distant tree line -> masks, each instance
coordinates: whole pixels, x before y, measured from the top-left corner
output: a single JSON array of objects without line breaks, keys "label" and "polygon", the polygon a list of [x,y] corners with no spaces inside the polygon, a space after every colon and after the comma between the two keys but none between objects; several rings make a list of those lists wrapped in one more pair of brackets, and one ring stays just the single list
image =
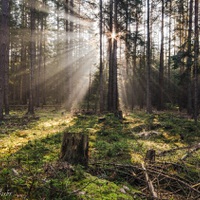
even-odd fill
[{"label": "distant tree line", "polygon": [[[188,114],[197,119],[199,107],[199,85],[198,81],[199,73],[199,30],[198,26],[199,22],[198,15],[199,2],[191,0],[176,1],[168,0],[148,0],[144,1],[140,0],[111,0],[103,6],[103,21],[105,33],[114,31],[109,28],[111,23],[116,29],[118,52],[117,62],[119,86],[119,103],[122,108],[132,110],[136,107],[145,108],[149,114],[152,112],[152,108],[159,110],[174,108],[181,110],[186,110]],[[114,5],[118,8],[109,9]],[[109,41],[108,43],[108,53],[109,51]]]},{"label": "distant tree line", "polygon": [[[2,0],[0,3],[0,18],[1,22],[0,27],[0,48],[1,52],[0,65],[0,118],[2,119],[4,114],[9,115],[9,106],[23,105],[27,107],[27,114],[34,114],[34,108],[49,105],[64,105],[67,110],[77,103],[74,101],[75,97],[82,98],[81,88],[76,87],[82,72],[86,66],[79,63],[90,63],[93,58],[89,58],[96,53],[91,54],[91,47],[90,40],[92,29],[90,26],[91,19],[83,14],[81,15],[82,0],[74,4],[73,0],[64,2],[57,0],[46,0],[38,1],[32,0],[12,1]],[[89,71],[81,77],[89,76]]]},{"label": "distant tree line", "polygon": [[[146,109],[149,114],[153,109],[161,110],[173,108],[184,110],[197,121],[199,106],[199,85],[198,81],[199,73],[199,23],[198,12],[199,4],[198,0],[137,0],[81,1],[68,0],[62,1],[55,0],[29,1],[22,0],[21,2],[1,0],[0,18],[1,22],[0,27],[0,118],[9,114],[9,105],[28,105],[27,113],[34,114],[34,107],[52,104],[64,105],[66,109],[70,110],[82,100],[81,107],[88,109],[115,112],[121,109],[133,110],[135,108]],[[96,49],[92,47],[92,40],[96,45]],[[93,26],[97,26],[98,30],[94,31]],[[95,68],[93,65],[91,61],[95,61]],[[87,95],[83,92],[87,90]]]}]

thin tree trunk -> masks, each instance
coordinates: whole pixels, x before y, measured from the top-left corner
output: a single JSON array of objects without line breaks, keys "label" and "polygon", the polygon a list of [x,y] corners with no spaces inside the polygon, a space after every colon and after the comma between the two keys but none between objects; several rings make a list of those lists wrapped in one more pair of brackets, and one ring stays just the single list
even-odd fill
[{"label": "thin tree trunk", "polygon": [[[136,27],[134,41],[133,56],[133,70],[132,85],[132,91],[134,87],[135,91],[138,87],[137,86],[138,82],[138,78],[136,73],[137,69],[137,47],[138,35],[139,21],[138,16],[138,12],[136,11],[135,17],[136,23]],[[137,93],[133,91],[132,92],[132,110],[133,110],[135,105],[137,104],[135,94]]]},{"label": "thin tree trunk", "polygon": [[170,92],[170,87],[171,83],[170,85],[171,73],[171,40],[172,24],[172,1],[170,1],[169,10],[170,13],[169,18],[169,34],[168,49],[168,64],[167,73],[168,85],[168,89]]},{"label": "thin tree trunk", "polygon": [[[43,81],[42,92],[42,105],[46,105],[46,56],[44,52],[43,59],[43,64],[42,77]],[[42,35],[43,33],[43,52],[47,51],[46,50],[46,36],[45,38],[44,30],[43,30]],[[44,28],[43,29],[46,29],[46,18],[45,16],[43,20],[44,26]]]},{"label": "thin tree trunk", "polygon": [[4,99],[5,111],[5,115],[9,115],[9,52],[10,38],[9,36],[10,34],[8,22],[9,20],[9,12],[10,8],[9,7],[9,2],[7,5],[7,9],[9,9],[5,12],[7,12],[7,21],[6,34],[5,32],[6,36],[6,43],[5,60],[5,64],[4,79],[5,83],[4,81]]},{"label": "thin tree trunk", "polygon": [[192,36],[192,26],[193,10],[193,0],[190,0],[189,17],[189,21],[188,38],[187,40],[188,44],[187,43],[188,47],[187,53],[188,55],[187,62],[187,73],[188,89],[188,95],[187,110],[188,114],[192,114],[192,92],[191,75],[192,59],[192,40],[191,42]]},{"label": "thin tree trunk", "polygon": [[5,51],[6,55],[6,59],[4,77],[5,84],[4,87],[4,97],[5,111],[5,115],[9,115],[9,110],[10,112],[9,105],[9,43],[8,41],[6,52]]},{"label": "thin tree trunk", "polygon": [[27,104],[27,99],[26,95],[27,91],[26,88],[27,90],[27,81],[26,66],[27,68],[26,63],[26,45],[24,41],[24,36],[22,36],[21,47],[22,45],[21,50],[21,65],[22,71],[20,79],[21,78],[20,82],[21,80],[20,95],[20,104],[24,105]]},{"label": "thin tree trunk", "polygon": [[[70,75],[71,67],[70,65],[66,71],[66,75],[68,78],[68,85],[66,88],[65,83],[65,79],[63,80],[63,84],[61,86],[61,93],[62,93],[61,97],[61,101],[66,104],[67,111],[68,110],[70,110],[70,108],[69,104],[71,92],[70,90],[71,86],[70,83],[71,79]],[[66,0],[65,3],[66,7],[65,5],[65,11],[67,15],[67,18],[65,24],[66,35],[67,39],[66,44],[66,48],[69,49],[70,45],[70,40],[69,33],[70,29],[69,16],[70,11],[69,8],[69,0]],[[69,60],[69,50],[67,50],[66,59],[68,63]],[[66,91],[64,90],[67,90],[68,95],[68,99],[66,99],[64,95],[65,95]]]},{"label": "thin tree trunk", "polygon": [[31,14],[30,18],[31,28],[30,48],[30,71],[29,93],[29,99],[28,114],[33,115],[34,113],[34,102],[35,84],[34,76],[35,66],[35,58],[36,54],[35,52],[36,48],[35,43],[35,14],[34,1],[32,0],[31,3]]},{"label": "thin tree trunk", "polygon": [[[108,39],[108,50],[109,68],[109,72],[108,89],[108,102],[107,107],[108,105],[108,111],[111,111],[112,110],[112,106],[113,92],[112,94],[113,88],[113,83],[112,85],[113,79],[113,67],[112,50],[112,40],[111,35]],[[113,0],[110,0],[110,11],[109,28],[110,34],[112,34],[113,28]]]},{"label": "thin tree trunk", "polygon": [[103,93],[104,95],[103,88],[104,90],[103,85],[103,52],[102,45],[103,29],[103,22],[102,24],[103,19],[103,15],[102,11],[103,13],[102,6],[102,0],[100,0],[100,73],[99,71],[100,75],[99,73],[100,79],[100,112],[101,114],[104,110],[104,100]]},{"label": "thin tree trunk", "polygon": [[126,33],[125,38],[125,62],[126,74],[128,77],[128,71],[129,73],[128,66],[128,58],[129,44],[128,39],[129,41],[129,33],[128,35],[129,27],[129,0],[127,0],[126,11],[126,15],[125,30]]},{"label": "thin tree trunk", "polygon": [[[21,44],[21,61],[20,59],[21,65],[21,69],[20,84],[20,104],[25,105],[27,104],[27,93],[28,89],[27,84],[27,45],[25,39],[26,36],[23,34],[22,33]],[[22,26],[24,29],[27,28],[27,20],[26,9],[25,0],[23,0],[22,15]]]},{"label": "thin tree trunk", "polygon": [[162,11],[161,27],[161,40],[160,57],[159,74],[159,97],[158,110],[163,110],[164,106],[163,102],[164,96],[164,0],[162,0],[162,9],[161,13]]},{"label": "thin tree trunk", "polygon": [[[67,101],[67,109],[70,110],[72,106],[73,102],[73,87],[75,87],[74,82],[73,75],[71,74],[75,73],[76,68],[75,67],[77,66],[74,66],[74,62],[72,63],[71,63],[68,70],[68,79],[66,80],[66,84],[68,84],[68,95],[67,99],[65,96],[65,101]],[[72,59],[73,61],[75,53],[75,49],[73,47],[75,43],[74,39],[70,36],[67,38],[69,39],[68,46],[69,44],[68,49],[73,49],[68,51],[68,59]],[[68,11],[70,11],[70,16],[74,16],[74,0],[70,0],[69,2],[69,6],[70,6]],[[74,34],[75,24],[74,22],[69,20],[68,22],[69,24],[69,31],[72,35],[73,32]]]},{"label": "thin tree trunk", "polygon": [[[3,104],[4,100],[5,84],[5,71],[7,74],[8,69],[9,59],[9,28],[8,24],[9,12],[9,1],[5,0],[2,0],[1,3],[2,11],[1,9],[0,22],[0,120],[4,119],[3,118]],[[8,83],[8,77],[6,77],[6,83]],[[7,87],[6,90],[8,89]]]},{"label": "thin tree trunk", "polygon": [[39,103],[39,107],[42,101],[42,87],[43,83],[42,68],[42,64],[43,64],[42,60],[42,56],[44,56],[43,45],[43,37],[44,25],[44,21],[43,16],[42,14],[41,21],[41,30],[39,44],[39,53],[40,51],[39,60],[39,88],[38,90],[39,94],[38,105]]},{"label": "thin tree trunk", "polygon": [[[117,68],[117,38],[115,38],[113,42],[113,57],[114,61],[113,66],[113,90],[114,88],[113,95],[113,110],[116,112],[118,109],[118,86],[117,71],[118,71]],[[117,14],[118,0],[115,0],[114,3],[114,33],[118,34],[117,33],[118,31],[117,28]]]},{"label": "thin tree trunk", "polygon": [[[55,78],[55,86],[56,90],[55,91],[56,95],[56,99],[55,100],[56,104],[60,104],[61,100],[59,91],[60,85],[59,79],[60,79],[59,75],[56,75]],[[56,46],[56,55],[57,53],[56,62],[56,66],[58,70],[59,73],[60,69],[60,63],[59,48],[59,43],[57,43]],[[57,41],[59,41],[59,37],[60,23],[60,19],[58,15],[58,12],[57,14],[56,20],[57,22]],[[57,11],[59,11],[59,4],[57,1]]]},{"label": "thin tree trunk", "polygon": [[147,83],[146,96],[147,94],[146,99],[147,99],[146,106],[147,113],[152,113],[151,96],[151,49],[150,45],[151,47],[151,43],[150,39],[151,37],[150,28],[150,5],[149,0],[147,0],[147,67],[146,65],[147,71],[146,69],[147,73]]},{"label": "thin tree trunk", "polygon": [[198,68],[199,60],[198,62],[199,56],[199,33],[198,18],[199,4],[199,0],[195,0],[195,35],[194,52],[194,119],[197,124],[198,116]]}]

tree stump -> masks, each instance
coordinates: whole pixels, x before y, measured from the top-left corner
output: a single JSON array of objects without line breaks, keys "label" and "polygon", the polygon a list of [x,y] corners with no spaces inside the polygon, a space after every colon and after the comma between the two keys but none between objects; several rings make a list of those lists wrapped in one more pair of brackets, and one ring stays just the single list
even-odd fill
[{"label": "tree stump", "polygon": [[65,132],[63,136],[62,144],[61,149],[61,155],[60,157],[62,161],[66,161],[71,164],[78,164],[82,165],[86,167],[88,166],[88,135],[79,133],[75,133]]},{"label": "tree stump", "polygon": [[146,152],[145,161],[150,163],[154,163],[155,161],[156,151],[153,149],[151,149]]}]

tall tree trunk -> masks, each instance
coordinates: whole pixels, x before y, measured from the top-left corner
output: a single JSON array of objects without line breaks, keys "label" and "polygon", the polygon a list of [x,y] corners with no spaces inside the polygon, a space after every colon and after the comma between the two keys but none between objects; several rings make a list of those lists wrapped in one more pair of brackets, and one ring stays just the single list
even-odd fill
[{"label": "tall tree trunk", "polygon": [[8,24],[9,14],[9,1],[5,0],[2,0],[1,3],[1,7],[2,7],[1,11],[0,20],[0,120],[4,119],[3,118],[3,109],[4,95],[5,89],[4,91],[5,87],[6,89],[6,93],[8,88],[7,89],[5,86],[5,81],[6,79],[6,84],[8,84],[8,78],[7,76],[5,80],[5,72],[8,73],[9,55],[9,28]]},{"label": "tall tree trunk", "polygon": [[[60,78],[59,73],[61,71],[60,66],[60,57],[59,52],[60,54],[59,49],[59,43],[57,43],[56,46],[56,53],[57,55],[56,60],[56,64],[58,71],[56,76],[55,77],[55,91],[56,97],[55,102],[56,104],[60,104],[61,101],[59,89],[60,87],[60,80],[59,82]],[[59,2],[56,3],[57,8],[56,6],[57,12],[56,22],[57,24],[57,41],[59,41],[59,37],[60,23],[60,19],[58,14],[59,12]]]},{"label": "tall tree trunk", "polygon": [[[43,82],[42,86],[43,84],[42,89],[42,105],[46,105],[46,56],[44,52],[43,59],[43,63],[42,78]],[[46,50],[46,38],[44,33],[44,29],[46,29],[47,25],[47,20],[45,14],[44,16],[43,23],[44,25],[42,33],[43,35],[43,52],[47,51]],[[45,3],[44,1],[43,3]]]},{"label": "tall tree trunk", "polygon": [[21,90],[20,93],[20,104],[25,105],[27,104],[27,95],[26,97],[27,91],[27,80],[26,67],[27,69],[26,60],[27,58],[26,53],[27,49],[26,47],[26,43],[23,41],[25,40],[24,36],[22,36],[21,47],[21,72],[22,72],[20,77],[21,81],[20,79],[21,84],[20,89]]},{"label": "tall tree trunk", "polygon": [[43,83],[42,68],[42,64],[43,64],[42,60],[42,56],[44,56],[43,45],[43,39],[44,23],[44,19],[42,14],[41,21],[41,27],[39,41],[39,61],[38,65],[39,69],[39,78],[38,76],[39,81],[38,94],[39,92],[38,103],[39,107],[42,102],[42,87]]},{"label": "tall tree trunk", "polygon": [[[113,77],[113,68],[112,51],[112,38],[111,35],[108,39],[108,48],[109,70],[108,88],[108,101],[107,105],[108,107],[108,111],[111,111],[112,109],[112,101],[113,97],[112,94],[113,96],[112,90],[113,92],[113,83],[112,85]],[[109,28],[110,34],[112,34],[113,28],[113,0],[110,0],[110,11]]]},{"label": "tall tree trunk", "polygon": [[[74,85],[73,72],[74,74],[76,69],[73,61],[68,68],[67,70],[68,76],[65,84],[68,85],[67,91],[68,93],[68,97],[66,98],[65,96],[65,101],[67,101],[67,108],[69,111],[72,107],[73,103],[73,92],[76,90],[73,90]],[[69,17],[68,21],[69,25],[69,29],[70,35],[69,34],[68,37],[68,50],[69,48],[68,55],[68,60],[72,60],[74,59],[75,51],[74,47],[75,41],[71,35],[72,34],[74,33],[75,25],[74,21],[69,21],[70,17]],[[69,0],[69,5],[68,14],[69,12],[71,17],[75,16],[74,15],[74,0]]]},{"label": "tall tree trunk", "polygon": [[191,69],[192,63],[192,40],[191,42],[192,38],[192,26],[193,10],[193,0],[190,0],[189,17],[189,24],[188,35],[187,44],[188,42],[187,46],[188,50],[187,51],[188,56],[187,59],[187,74],[188,90],[188,95],[187,110],[188,114],[192,114],[192,92],[191,75],[191,71],[192,67]]},{"label": "tall tree trunk", "polygon": [[168,84],[168,89],[170,92],[170,87],[171,83],[170,85],[171,73],[171,40],[172,24],[172,1],[170,1],[169,10],[169,14],[170,12],[169,17],[169,31],[168,46],[168,61],[167,76],[168,83],[167,86]]},{"label": "tall tree trunk", "polygon": [[125,29],[126,34],[125,37],[125,62],[126,74],[127,76],[129,71],[128,68],[128,53],[130,48],[129,47],[129,32],[128,34],[129,30],[129,0],[127,0],[126,3],[126,14]]},{"label": "tall tree trunk", "polygon": [[194,119],[197,124],[198,116],[198,70],[199,60],[198,62],[199,56],[199,31],[198,20],[199,16],[198,18],[199,6],[199,0],[195,0],[195,34],[194,51]]},{"label": "tall tree trunk", "polygon": [[31,2],[31,8],[30,19],[31,27],[30,50],[30,68],[29,91],[29,99],[28,114],[33,115],[34,113],[34,102],[35,84],[34,78],[35,64],[36,49],[35,40],[35,9],[34,4],[35,4],[33,0]]},{"label": "tall tree trunk", "polygon": [[103,35],[103,15],[102,0],[99,1],[100,5],[100,69],[99,73],[101,74],[99,74],[100,80],[100,88],[99,86],[100,92],[100,113],[104,111],[104,99],[103,95],[104,93],[103,89],[104,91],[103,84],[103,49],[102,45],[103,45],[102,41],[103,37],[102,39]]},{"label": "tall tree trunk", "polygon": [[[132,90],[136,90],[138,89],[137,84],[138,86],[138,77],[136,73],[137,71],[137,45],[138,37],[139,21],[138,16],[138,12],[136,9],[135,13],[136,11],[135,18],[136,22],[135,35],[134,39],[133,54],[133,67],[132,71],[133,69],[132,85]],[[132,109],[133,111],[134,107],[138,102],[136,100],[136,95],[135,97],[136,91],[132,91]]]},{"label": "tall tree trunk", "polygon": [[150,5],[149,0],[147,0],[147,63],[146,67],[147,75],[146,73],[147,77],[146,94],[146,98],[147,102],[146,103],[146,107],[147,113],[152,113],[151,96],[151,42],[150,37],[151,39],[150,26]]},{"label": "tall tree trunk", "polygon": [[[117,38],[115,38],[113,42],[113,61],[114,59],[113,68],[113,91],[114,89],[113,94],[113,107],[114,111],[117,111],[118,109],[118,86],[117,71],[118,71],[117,68]],[[116,35],[118,33],[117,22],[117,14],[118,0],[115,0],[114,3],[114,30],[113,30]]]},{"label": "tall tree trunk", "polygon": [[[9,115],[9,54],[10,38],[9,33],[10,33],[9,29],[9,25],[7,25],[6,30],[6,43],[5,60],[5,64],[4,79],[5,83],[4,81],[4,99],[5,111],[5,115]],[[7,20],[9,20],[9,15],[10,11],[9,11],[10,9],[8,4],[7,7],[8,5],[7,9],[9,9],[5,12],[7,12]]]},{"label": "tall tree trunk", "polygon": [[[66,73],[66,77],[68,77],[68,80],[67,79],[66,81],[68,81],[68,83],[67,88],[65,82],[65,81],[65,77],[61,86],[61,94],[62,92],[61,98],[62,102],[66,104],[66,107],[69,111],[70,107],[69,104],[71,92],[70,89],[71,88],[70,83],[71,79],[70,81],[70,72],[71,68],[70,67],[72,66],[68,66],[68,67],[65,73]],[[70,55],[69,57],[70,42],[69,33],[70,29],[69,16],[70,12],[69,5],[69,0],[66,0],[65,3],[65,11],[67,15],[67,18],[65,22],[65,28],[67,41],[66,42],[66,46],[67,50],[66,59],[68,63],[69,59]],[[66,90],[67,90],[68,95],[68,99],[65,98]]]},{"label": "tall tree trunk", "polygon": [[[184,1],[179,1],[178,4],[178,15],[179,13],[178,20],[178,28],[177,26],[179,33],[179,52],[184,52],[184,47],[183,43],[185,42],[184,39],[184,32],[185,26],[187,23],[185,25],[184,20],[185,18]],[[188,98],[187,97],[186,88],[187,86],[184,79],[182,78],[184,73],[185,67],[184,63],[185,62],[180,62],[179,67],[180,65],[180,72],[179,76],[181,77],[180,82],[180,88],[179,93],[177,97],[180,111],[184,109],[186,105],[186,101],[183,100]],[[181,58],[181,61],[183,61],[184,58]]]},{"label": "tall tree trunk", "polygon": [[115,38],[115,36],[117,33],[117,12],[118,0],[114,0],[114,2],[111,0],[110,7],[111,9],[110,24],[111,22],[110,27],[112,37],[109,40],[110,49],[109,66],[109,77],[108,96],[108,111],[113,112],[115,113],[118,109],[118,90],[117,71],[117,38]]},{"label": "tall tree trunk", "polygon": [[[40,36],[41,38],[40,33],[41,35],[39,27],[40,20],[40,17],[37,12],[37,20],[36,18],[37,23],[36,26],[37,30],[35,32],[35,37],[36,35],[38,36],[34,38],[36,39],[36,51],[35,56],[36,54],[37,59],[34,59],[38,62],[35,65],[35,74],[34,72],[35,78],[35,90],[34,101],[34,105],[37,107],[39,107],[40,103],[40,77],[41,65],[40,58],[41,60],[40,56],[41,58],[40,49]],[[37,65],[37,69],[36,67]],[[38,52],[40,53],[37,53]]]},{"label": "tall tree trunk", "polygon": [[[9,109],[10,111],[9,106],[9,40],[8,38],[6,52],[5,52],[6,54],[5,66],[4,77],[4,82],[5,80],[4,87],[4,99],[5,111],[5,115],[9,115]],[[9,38],[9,33],[8,36]]]},{"label": "tall tree trunk", "polygon": [[[27,103],[28,86],[27,73],[28,69],[27,71],[27,50],[26,35],[24,34],[22,34],[21,41],[21,58],[20,60],[21,64],[21,68],[20,85],[20,104],[22,105],[26,105]],[[27,28],[27,19],[28,17],[26,13],[27,11],[27,6],[25,2],[25,0],[23,0],[22,12],[22,16],[21,20],[22,28],[25,29]]]},{"label": "tall tree trunk", "polygon": [[159,74],[159,97],[158,110],[163,110],[164,106],[163,102],[164,98],[164,0],[162,0],[162,9],[161,13],[162,17],[161,22],[161,42],[160,53],[160,57]]}]

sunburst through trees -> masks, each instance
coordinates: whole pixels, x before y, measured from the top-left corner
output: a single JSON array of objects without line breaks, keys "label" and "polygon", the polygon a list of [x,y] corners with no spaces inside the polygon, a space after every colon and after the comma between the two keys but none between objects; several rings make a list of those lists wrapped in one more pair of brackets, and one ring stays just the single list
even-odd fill
[{"label": "sunburst through trees", "polygon": [[[194,25],[200,20],[195,15],[195,4],[193,0],[181,1],[106,0],[87,1],[83,0],[39,0],[35,1],[31,0],[6,1],[1,0],[1,36],[0,41],[1,55],[0,68],[1,72],[0,103],[0,111],[4,108],[5,114],[9,114],[9,105],[22,105],[27,106],[29,114],[33,114],[35,106],[54,105],[62,106],[69,111],[78,108],[115,112],[122,109],[146,108],[147,112],[151,112],[152,108],[157,108],[161,110],[171,107],[176,107],[181,110],[186,108],[191,116],[198,116],[198,40],[198,27]],[[2,110],[0,118],[4,118]]]}]

